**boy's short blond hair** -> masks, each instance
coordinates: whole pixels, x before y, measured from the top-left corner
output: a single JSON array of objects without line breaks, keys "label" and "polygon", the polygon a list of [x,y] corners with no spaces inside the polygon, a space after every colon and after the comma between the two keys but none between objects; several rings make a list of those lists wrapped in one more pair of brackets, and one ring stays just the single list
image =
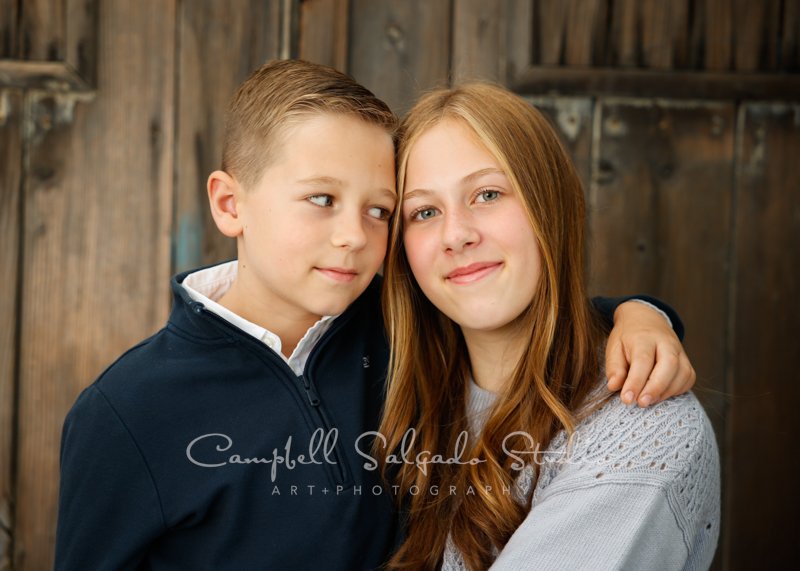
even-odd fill
[{"label": "boy's short blond hair", "polygon": [[387,105],[367,89],[348,76],[330,67],[299,60],[275,60],[265,64],[251,74],[240,86],[230,102],[227,114],[223,147],[222,169],[232,175],[246,188],[253,188],[277,151],[281,136],[287,127],[310,115],[320,113],[341,113],[354,115],[385,130],[393,137],[397,126],[397,118]]}]

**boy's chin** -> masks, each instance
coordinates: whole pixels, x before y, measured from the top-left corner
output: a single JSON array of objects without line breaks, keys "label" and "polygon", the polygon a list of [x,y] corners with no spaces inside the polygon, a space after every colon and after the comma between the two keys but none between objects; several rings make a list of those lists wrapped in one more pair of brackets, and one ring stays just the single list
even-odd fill
[{"label": "boy's chin", "polygon": [[338,315],[344,312],[351,303],[355,300],[357,296],[353,297],[349,296],[345,298],[332,299],[323,301],[306,308],[315,315],[324,316],[329,316]]}]

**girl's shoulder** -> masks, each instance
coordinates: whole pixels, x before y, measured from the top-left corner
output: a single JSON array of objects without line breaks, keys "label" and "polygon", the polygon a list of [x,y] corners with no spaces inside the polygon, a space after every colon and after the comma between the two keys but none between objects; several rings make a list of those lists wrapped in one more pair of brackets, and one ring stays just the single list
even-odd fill
[{"label": "girl's shoulder", "polygon": [[682,471],[699,460],[718,462],[716,442],[712,426],[702,406],[693,393],[689,392],[646,408],[624,404],[618,396],[614,395],[577,425],[574,433],[570,437],[563,431],[556,436],[548,449],[552,460],[562,459],[561,464],[575,467],[580,471],[592,471],[598,479],[616,473],[645,475],[649,478],[660,475],[670,479],[670,475]]},{"label": "girl's shoulder", "polygon": [[624,404],[616,394],[579,423],[570,438],[563,432],[558,434],[545,452],[533,499],[575,487],[619,483],[661,487],[690,513],[703,498],[719,496],[719,456],[713,428],[700,402],[690,392],[646,408]]}]

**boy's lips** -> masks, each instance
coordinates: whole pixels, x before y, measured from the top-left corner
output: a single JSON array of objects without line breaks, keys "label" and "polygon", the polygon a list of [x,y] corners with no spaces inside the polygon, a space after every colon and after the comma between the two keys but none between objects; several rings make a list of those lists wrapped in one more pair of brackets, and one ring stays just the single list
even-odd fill
[{"label": "boy's lips", "polygon": [[457,268],[446,275],[445,279],[450,282],[458,285],[473,283],[480,280],[502,266],[502,262],[478,262]]},{"label": "boy's lips", "polygon": [[358,275],[358,271],[350,268],[332,267],[315,267],[316,270],[329,278],[338,282],[350,282]]}]

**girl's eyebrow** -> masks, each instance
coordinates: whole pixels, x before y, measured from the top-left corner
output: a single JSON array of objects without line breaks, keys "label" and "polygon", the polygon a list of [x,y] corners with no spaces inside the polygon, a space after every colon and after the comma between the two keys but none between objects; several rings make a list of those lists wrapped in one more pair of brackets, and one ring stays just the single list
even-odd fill
[{"label": "girl's eyebrow", "polygon": [[[462,178],[461,183],[464,184],[470,183],[484,176],[491,174],[497,174],[505,176],[505,172],[495,167],[488,167],[486,168],[480,169],[469,174]],[[430,190],[422,188],[418,188],[408,192],[405,192],[403,197],[405,201],[419,196],[427,196],[435,193]]]},{"label": "girl's eyebrow", "polygon": [[466,183],[471,182],[483,176],[490,174],[496,174],[505,175],[505,172],[495,167],[489,167],[487,168],[481,169],[467,175],[462,179],[462,183]]},{"label": "girl's eyebrow", "polygon": [[426,189],[422,188],[418,188],[408,192],[405,192],[403,195],[404,200],[408,200],[415,197],[420,196],[428,196],[434,194],[433,191]]}]

